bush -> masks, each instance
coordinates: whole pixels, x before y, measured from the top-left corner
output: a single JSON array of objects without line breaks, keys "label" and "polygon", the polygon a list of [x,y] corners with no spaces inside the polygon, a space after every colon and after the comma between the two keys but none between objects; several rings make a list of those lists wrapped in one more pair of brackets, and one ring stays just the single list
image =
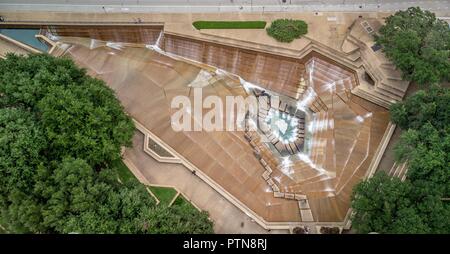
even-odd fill
[{"label": "bush", "polygon": [[308,29],[307,23],[301,20],[283,19],[279,19],[272,22],[271,26],[267,28],[268,35],[276,39],[277,41],[289,43],[303,35],[307,33]]},{"label": "bush", "polygon": [[391,120],[403,130],[414,129],[419,129],[424,125],[429,122],[441,132],[444,132],[446,128],[450,123],[450,108],[449,104],[450,100],[450,91],[448,88],[437,85],[431,85],[427,90],[420,90],[403,101],[391,105],[390,110]]},{"label": "bush", "polygon": [[437,18],[434,13],[422,10],[418,7],[411,7],[406,10],[399,11],[392,15],[386,18],[386,23],[380,28],[375,41],[382,46],[386,55],[402,72],[405,79],[416,82],[421,85],[426,85],[448,81],[450,80],[450,61],[448,60],[450,56],[450,28],[446,22]]},{"label": "bush", "polygon": [[304,228],[302,227],[297,227],[293,228],[293,233],[296,234],[306,234],[306,232]]},{"label": "bush", "polygon": [[[143,185],[134,180],[120,160],[121,147],[131,145],[134,128],[131,118],[127,116],[115,94],[104,82],[86,75],[86,71],[76,66],[73,61],[67,58],[55,58],[45,54],[25,56],[8,54],[6,58],[0,60],[0,225],[7,231],[13,233],[160,233],[213,233],[213,225],[205,212],[158,206],[150,197]],[[118,169],[122,178],[124,184],[119,184],[117,177]]]},{"label": "bush", "polygon": [[320,233],[323,234],[339,234],[340,232],[339,228],[337,227],[321,227],[320,229]]}]

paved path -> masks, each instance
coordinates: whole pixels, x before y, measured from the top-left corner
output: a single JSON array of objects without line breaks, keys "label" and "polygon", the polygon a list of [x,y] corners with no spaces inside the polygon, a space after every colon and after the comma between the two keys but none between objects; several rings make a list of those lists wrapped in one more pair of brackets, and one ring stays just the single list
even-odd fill
[{"label": "paved path", "polygon": [[[150,183],[175,186],[197,205],[201,209],[209,212],[210,218],[215,222],[215,233],[269,233],[264,229],[256,223],[252,221],[247,215],[228,201],[208,185],[193,174],[181,164],[170,164],[160,163],[144,152],[143,147],[144,135],[137,131],[133,139],[133,148],[129,148],[125,150],[124,158],[133,164]],[[288,230],[271,230],[270,233],[288,233]]]},{"label": "paved path", "polygon": [[23,11],[27,10],[85,12],[151,12],[155,13],[182,12],[276,12],[324,11],[393,11],[406,8],[412,6],[419,6],[425,9],[436,11],[448,11],[450,4],[448,0],[429,0],[425,1],[409,0],[324,0],[320,1],[308,0],[286,0],[284,4],[282,0],[106,0],[102,1],[74,0],[57,1],[53,0],[34,0],[31,5],[30,0],[0,0],[0,9],[7,10],[19,10]]}]

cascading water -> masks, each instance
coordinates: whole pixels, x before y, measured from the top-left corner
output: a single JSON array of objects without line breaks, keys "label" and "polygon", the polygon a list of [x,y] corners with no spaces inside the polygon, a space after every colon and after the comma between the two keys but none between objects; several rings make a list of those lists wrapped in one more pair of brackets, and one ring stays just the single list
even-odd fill
[{"label": "cascading water", "polygon": [[[237,77],[244,89],[248,92],[254,89],[266,90],[266,88],[270,90],[272,86],[267,86],[266,82],[264,86],[252,81],[247,81],[242,75],[250,77],[253,80],[259,80],[259,76],[267,70],[273,60],[264,56],[259,56],[243,58],[239,54],[238,49],[223,49],[214,51],[214,48],[207,46],[200,47],[196,46],[189,48],[190,43],[175,40],[169,36],[164,36],[162,30],[154,44],[145,46],[149,49],[176,60],[180,60],[214,68],[217,76],[226,76]],[[329,128],[334,123],[329,123],[328,119],[316,120],[316,116],[309,111],[309,106],[318,96],[314,89],[314,83],[315,59],[313,58],[310,65],[307,66],[307,72],[309,76],[309,87],[303,96],[297,102],[296,108],[305,112],[309,121],[309,128],[305,128],[310,135],[315,131],[323,131]],[[311,160],[309,153],[313,145],[321,145],[313,142],[308,136],[305,140],[305,150],[291,157],[289,161],[301,160],[319,172],[333,178],[335,173],[325,169]],[[274,77],[272,81],[288,82],[288,77],[280,81],[280,78]],[[283,70],[284,74],[295,74],[295,72]],[[203,49],[205,53],[193,52]],[[254,61],[252,65],[248,65],[249,61]],[[279,66],[288,66],[288,64],[282,64]],[[160,47],[164,45],[165,51]],[[289,172],[285,172],[287,176],[289,176]],[[195,56],[194,59],[188,56]],[[278,74],[284,77],[287,75]],[[287,165],[286,170],[290,170]],[[299,79],[296,79],[296,85]],[[247,65],[243,64],[245,61]]]},{"label": "cascading water", "polygon": [[248,88],[254,88],[263,89],[262,86],[257,85],[247,81],[238,75],[231,73],[226,70],[213,66],[191,59],[175,54],[166,51],[162,49],[161,48],[160,46],[164,38],[164,35],[162,30],[155,43],[156,44],[146,45],[146,49],[147,48],[154,51],[171,58],[177,60],[187,61],[191,62],[212,67],[216,69],[216,74],[220,76],[221,75],[232,77],[237,77],[239,80],[241,85],[248,90]]},{"label": "cascading water", "polygon": [[160,50],[161,50],[161,42],[163,38],[164,33],[162,29],[161,32],[160,32],[156,41],[154,45],[154,48],[156,48]]},{"label": "cascading water", "polygon": [[298,59],[286,57],[260,52],[260,51],[228,46],[215,43],[186,38],[173,35],[164,35],[164,50],[167,52],[222,69],[235,74],[252,83],[261,85],[267,89],[293,97],[297,90],[299,78],[304,69],[303,65]]}]

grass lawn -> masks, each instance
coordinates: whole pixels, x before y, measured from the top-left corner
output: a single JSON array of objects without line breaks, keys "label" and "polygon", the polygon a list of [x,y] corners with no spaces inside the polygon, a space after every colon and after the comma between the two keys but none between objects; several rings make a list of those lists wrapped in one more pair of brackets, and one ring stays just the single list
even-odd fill
[{"label": "grass lawn", "polygon": [[197,211],[198,211],[196,207],[195,207],[181,195],[179,195],[172,205],[173,206],[179,206],[184,207],[188,209],[193,209]]},{"label": "grass lawn", "polygon": [[163,187],[149,186],[149,188],[155,196],[159,199],[161,203],[159,204],[166,206],[168,206],[176,194],[178,192],[173,188]]},{"label": "grass lawn", "polygon": [[[173,188],[168,187],[164,187],[148,186],[151,191],[160,201],[160,205],[168,206],[174,197],[178,192]],[[133,174],[123,162],[120,158],[119,160],[113,162],[111,166],[114,170],[115,169],[121,182],[124,183],[130,181],[134,181],[139,182]],[[182,195],[179,195],[175,201],[173,205],[178,205],[183,206],[190,207],[193,209],[197,209],[189,203]]]},{"label": "grass lawn", "polygon": [[[134,181],[140,184],[141,184],[134,175],[129,169],[123,162],[123,161],[119,159],[119,160],[113,162],[111,166],[114,168],[117,173],[118,177],[122,183],[125,183],[130,181]],[[172,188],[147,186],[152,192],[160,201],[162,205],[167,206],[168,206],[170,202],[176,194],[176,190]]]},{"label": "grass lawn", "polygon": [[195,21],[194,23],[193,21],[193,25],[197,30],[206,29],[264,29],[266,25],[266,21]]},{"label": "grass lawn", "polygon": [[111,167],[115,169],[117,173],[120,180],[124,183],[130,181],[137,181],[136,177],[133,174],[123,162],[120,158],[119,160],[113,161]]}]

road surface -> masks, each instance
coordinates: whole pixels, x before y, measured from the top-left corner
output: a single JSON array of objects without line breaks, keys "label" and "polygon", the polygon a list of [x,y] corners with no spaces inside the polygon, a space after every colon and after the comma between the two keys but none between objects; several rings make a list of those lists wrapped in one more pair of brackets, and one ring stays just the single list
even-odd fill
[{"label": "road surface", "polygon": [[27,11],[31,10],[42,11],[107,12],[151,12],[164,13],[187,12],[193,13],[204,12],[290,12],[313,11],[393,11],[406,8],[412,6],[419,6],[424,9],[435,11],[444,12],[450,11],[450,0],[428,0],[424,1],[408,0],[324,0],[320,1],[306,0],[99,0],[97,1],[89,0],[0,0],[0,11]]}]

